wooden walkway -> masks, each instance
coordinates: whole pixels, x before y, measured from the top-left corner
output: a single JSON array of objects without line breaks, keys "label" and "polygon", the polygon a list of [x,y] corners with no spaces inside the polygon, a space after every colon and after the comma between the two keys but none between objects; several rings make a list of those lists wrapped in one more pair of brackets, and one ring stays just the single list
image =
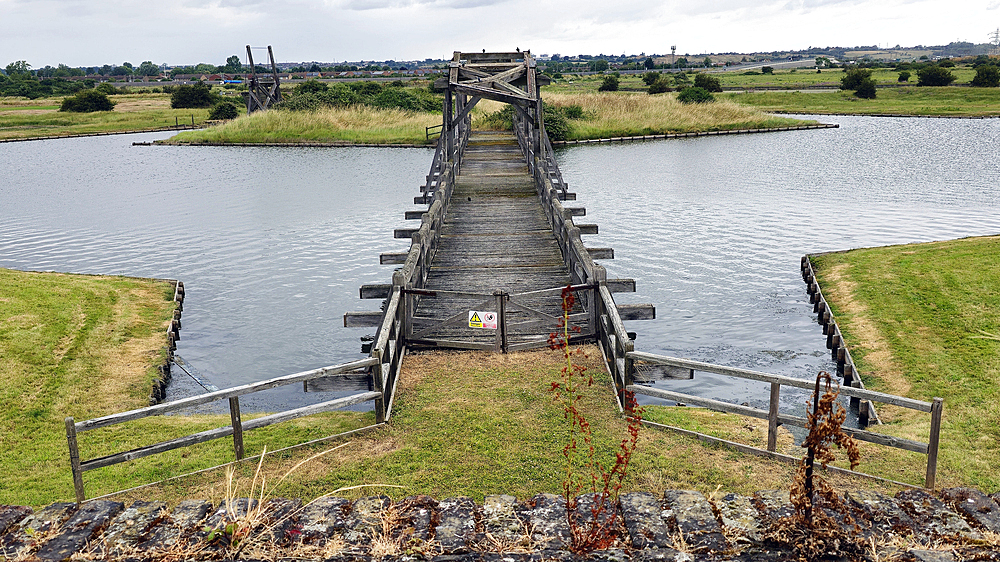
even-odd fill
[{"label": "wooden walkway", "polygon": [[[513,343],[542,339],[556,329],[556,319],[561,313],[561,298],[558,291],[518,297],[518,294],[565,287],[571,283],[571,276],[540,201],[534,179],[513,133],[473,131],[464,152],[461,172],[457,175],[451,201],[440,231],[440,239],[423,288],[438,295],[421,297],[416,308],[413,327],[416,340],[423,337],[492,340],[496,336],[469,327],[466,317],[449,326],[439,327],[447,318],[464,314],[469,310],[495,310],[493,295],[497,290],[514,296],[507,298],[509,330],[508,339]],[[527,314],[524,306],[544,315]]]}]

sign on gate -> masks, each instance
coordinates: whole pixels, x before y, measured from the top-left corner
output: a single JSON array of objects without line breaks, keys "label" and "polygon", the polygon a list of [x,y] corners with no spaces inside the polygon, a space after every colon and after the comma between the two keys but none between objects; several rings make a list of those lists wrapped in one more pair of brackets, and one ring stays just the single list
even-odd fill
[{"label": "sign on gate", "polygon": [[470,328],[474,328],[497,329],[497,316],[496,312],[488,311],[471,311],[470,309],[468,324]]}]

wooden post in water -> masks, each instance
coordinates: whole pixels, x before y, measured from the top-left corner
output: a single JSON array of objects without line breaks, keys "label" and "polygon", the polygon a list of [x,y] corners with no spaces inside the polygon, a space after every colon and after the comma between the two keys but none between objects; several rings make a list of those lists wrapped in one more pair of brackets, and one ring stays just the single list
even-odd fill
[{"label": "wooden post in water", "polygon": [[244,457],[243,431],[242,427],[239,400],[238,396],[234,396],[229,399],[232,426],[233,430],[234,451],[237,460],[242,460]]},{"label": "wooden post in water", "polygon": [[65,422],[71,465],[72,474],[76,497],[76,501],[78,505],[84,502],[86,498],[83,484],[81,466],[75,425],[75,421],[73,417],[66,417]]}]

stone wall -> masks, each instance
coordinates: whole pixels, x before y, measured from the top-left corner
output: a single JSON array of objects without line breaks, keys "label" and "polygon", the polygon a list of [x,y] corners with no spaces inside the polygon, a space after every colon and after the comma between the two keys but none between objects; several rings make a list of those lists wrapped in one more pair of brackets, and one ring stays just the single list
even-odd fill
[{"label": "stone wall", "polygon": [[[368,561],[378,559],[404,560],[526,562],[547,560],[670,561],[727,560],[789,560],[789,549],[767,538],[773,522],[793,512],[786,491],[761,491],[750,497],[732,494],[709,499],[697,491],[670,490],[660,495],[642,492],[623,493],[615,512],[620,516],[619,535],[614,547],[580,556],[569,551],[570,532],[563,497],[543,493],[525,502],[506,495],[487,496],[481,505],[469,498],[434,499],[420,495],[395,502],[383,496],[353,500],[324,496],[308,504],[288,499],[235,499],[217,506],[202,500],[185,500],[170,511],[163,502],[139,501],[128,507],[115,501],[97,500],[81,505],[57,503],[35,512],[23,506],[0,506],[0,548],[6,558],[22,560],[214,560],[223,559]],[[1000,560],[1000,494],[988,496],[974,489],[954,488],[938,493],[917,489],[899,492],[894,498],[869,490],[845,493],[870,552],[853,556],[859,560]],[[582,509],[590,513],[585,500]]]}]

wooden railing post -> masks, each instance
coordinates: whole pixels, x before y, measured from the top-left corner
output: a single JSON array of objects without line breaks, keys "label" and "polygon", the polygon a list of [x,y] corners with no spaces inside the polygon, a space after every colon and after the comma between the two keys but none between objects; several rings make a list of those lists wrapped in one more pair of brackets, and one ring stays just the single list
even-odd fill
[{"label": "wooden railing post", "polygon": [[505,304],[508,294],[502,290],[498,290],[493,293],[495,301],[495,306],[497,317],[497,327],[495,337],[494,352],[503,353],[507,353],[506,329],[505,308]]},{"label": "wooden railing post", "polygon": [[768,418],[768,427],[767,450],[775,453],[777,444],[777,436],[780,389],[780,383],[771,382],[770,385],[770,394]]},{"label": "wooden railing post", "polygon": [[73,417],[66,417],[65,422],[66,430],[70,459],[73,480],[77,504],[83,503],[86,499],[85,495],[77,437],[76,432],[75,421]]},{"label": "wooden railing post", "polygon": [[377,363],[371,367],[372,371],[374,389],[383,395],[375,400],[375,405],[376,423],[384,423],[386,410],[386,390],[385,379],[383,369],[383,350],[378,348],[373,348],[371,353],[373,357],[377,359]]},{"label": "wooden railing post", "polygon": [[244,456],[243,429],[242,425],[239,401],[239,397],[231,397],[229,400],[231,419],[233,430],[234,452],[237,460],[242,460]]},{"label": "wooden railing post", "polygon": [[938,461],[939,444],[941,423],[943,407],[943,398],[935,397],[932,404],[931,411],[931,423],[930,434],[928,444],[928,453],[925,483],[925,487],[932,490],[935,486],[937,459]]}]

